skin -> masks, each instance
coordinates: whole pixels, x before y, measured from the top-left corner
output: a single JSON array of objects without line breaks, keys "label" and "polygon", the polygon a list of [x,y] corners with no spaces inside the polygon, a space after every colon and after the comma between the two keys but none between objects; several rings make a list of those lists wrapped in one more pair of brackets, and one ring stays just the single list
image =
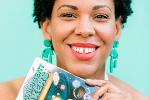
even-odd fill
[{"label": "skin", "polygon": [[[43,23],[42,24],[42,29],[44,34],[46,38],[52,40],[54,48],[58,56],[58,66],[60,66],[72,73],[81,77],[86,78],[102,79],[104,77],[105,63],[106,59],[108,56],[112,47],[114,40],[120,39],[119,38],[121,29],[121,25],[120,20],[116,21],[115,19],[114,10],[114,5],[112,1],[110,0],[102,0],[100,3],[99,0],[89,0],[88,2],[85,0],[79,1],[81,2],[74,0],[67,1],[69,0],[58,0],[60,1],[56,1],[52,14],[52,18],[50,20],[48,19]],[[96,54],[92,59],[85,61],[78,60],[72,53],[68,44],[72,44],[73,43],[90,43],[96,45],[100,47],[96,50]],[[66,17],[65,15],[66,13],[71,15],[71,17]],[[63,6],[66,5],[68,6]],[[85,69],[87,70],[82,70]]]},{"label": "skin", "polygon": [[[55,51],[57,55],[57,61],[58,61],[57,65],[70,72],[76,75],[86,79],[86,84],[97,86],[97,90],[93,96],[93,100],[97,100],[100,95],[103,100],[150,100],[150,99],[127,84],[115,77],[108,74],[109,80],[104,80],[105,64],[106,59],[111,51],[114,40],[118,40],[122,29],[121,18],[120,16],[116,21],[115,16],[114,5],[113,0],[78,0],[80,1],[74,0],[56,0],[53,10],[51,19],[47,18],[41,25],[45,38],[52,40]],[[71,44],[73,43],[91,43],[97,45],[98,49],[95,50],[96,54],[91,59],[87,60],[80,60],[75,57],[71,52],[71,47],[67,44]],[[11,100],[15,99],[23,82],[24,78],[15,80],[0,84],[0,88],[5,91],[0,91],[0,100]]]}]

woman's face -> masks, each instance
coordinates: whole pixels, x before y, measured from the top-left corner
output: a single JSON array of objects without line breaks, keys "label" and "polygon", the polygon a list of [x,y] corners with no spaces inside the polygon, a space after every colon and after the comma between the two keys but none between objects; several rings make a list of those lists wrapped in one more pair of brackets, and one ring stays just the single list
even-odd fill
[{"label": "woman's face", "polygon": [[113,0],[56,0],[53,8],[52,15],[51,19],[49,21],[48,19],[42,24],[42,28],[45,34],[45,37],[52,40],[55,51],[57,55],[57,60],[58,66],[69,71],[74,74],[84,78],[95,78],[101,75],[99,74],[103,73],[105,68],[104,69],[106,59],[108,56],[111,50],[113,43],[114,40],[119,38],[121,28],[121,24],[119,20],[117,21],[115,20],[115,16],[114,5]]}]

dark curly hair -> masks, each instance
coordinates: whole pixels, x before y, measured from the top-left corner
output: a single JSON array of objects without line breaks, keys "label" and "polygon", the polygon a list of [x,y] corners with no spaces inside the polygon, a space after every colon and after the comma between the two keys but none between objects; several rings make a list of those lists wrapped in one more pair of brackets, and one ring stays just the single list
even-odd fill
[{"label": "dark curly hair", "polygon": [[[47,17],[48,18],[51,18],[51,15],[55,1],[56,0],[34,0],[34,13],[33,11],[34,22],[38,22],[39,28],[41,28],[40,23],[45,21]],[[133,12],[131,6],[131,0],[114,0],[115,8],[115,18],[118,19],[121,15],[122,19],[122,24],[126,23],[127,21],[128,16],[132,14]]]}]

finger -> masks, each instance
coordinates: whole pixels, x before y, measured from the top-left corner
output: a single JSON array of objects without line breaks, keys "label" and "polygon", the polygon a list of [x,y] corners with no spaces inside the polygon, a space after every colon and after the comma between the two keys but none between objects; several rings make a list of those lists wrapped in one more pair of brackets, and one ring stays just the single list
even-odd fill
[{"label": "finger", "polygon": [[121,100],[125,99],[123,95],[119,93],[106,93],[102,96],[101,100]]},{"label": "finger", "polygon": [[101,88],[103,87],[107,88],[107,92],[112,93],[112,92],[115,93],[120,93],[121,92],[120,88],[119,88],[115,85],[112,83],[108,81],[107,82],[107,83],[102,85]]},{"label": "finger", "polygon": [[106,93],[102,96],[101,100],[133,100],[132,95],[129,93],[123,92],[125,93],[121,92],[119,93]]},{"label": "finger", "polygon": [[99,87],[106,83],[106,81],[104,80],[100,80],[90,79],[86,79],[86,83],[89,85],[98,86]]},{"label": "finger", "polygon": [[93,96],[94,100],[100,98],[98,97],[102,97],[104,94],[109,93],[122,93],[121,90],[109,82],[108,82],[100,87],[99,88],[94,94]]},{"label": "finger", "polygon": [[94,100],[98,100],[99,97],[102,97],[106,92],[107,94],[108,88],[109,87],[104,86],[102,87],[101,87],[94,93],[93,98]]}]

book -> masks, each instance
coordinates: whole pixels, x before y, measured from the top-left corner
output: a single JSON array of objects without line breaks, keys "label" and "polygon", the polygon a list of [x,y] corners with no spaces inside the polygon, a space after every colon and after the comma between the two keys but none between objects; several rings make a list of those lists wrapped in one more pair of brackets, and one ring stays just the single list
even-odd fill
[{"label": "book", "polygon": [[96,87],[94,86],[90,86],[86,84],[84,79],[74,75],[67,71],[49,63],[42,59],[37,57],[34,61],[26,77],[24,82],[16,99],[17,100],[92,100],[92,96],[95,91],[96,91]]}]

